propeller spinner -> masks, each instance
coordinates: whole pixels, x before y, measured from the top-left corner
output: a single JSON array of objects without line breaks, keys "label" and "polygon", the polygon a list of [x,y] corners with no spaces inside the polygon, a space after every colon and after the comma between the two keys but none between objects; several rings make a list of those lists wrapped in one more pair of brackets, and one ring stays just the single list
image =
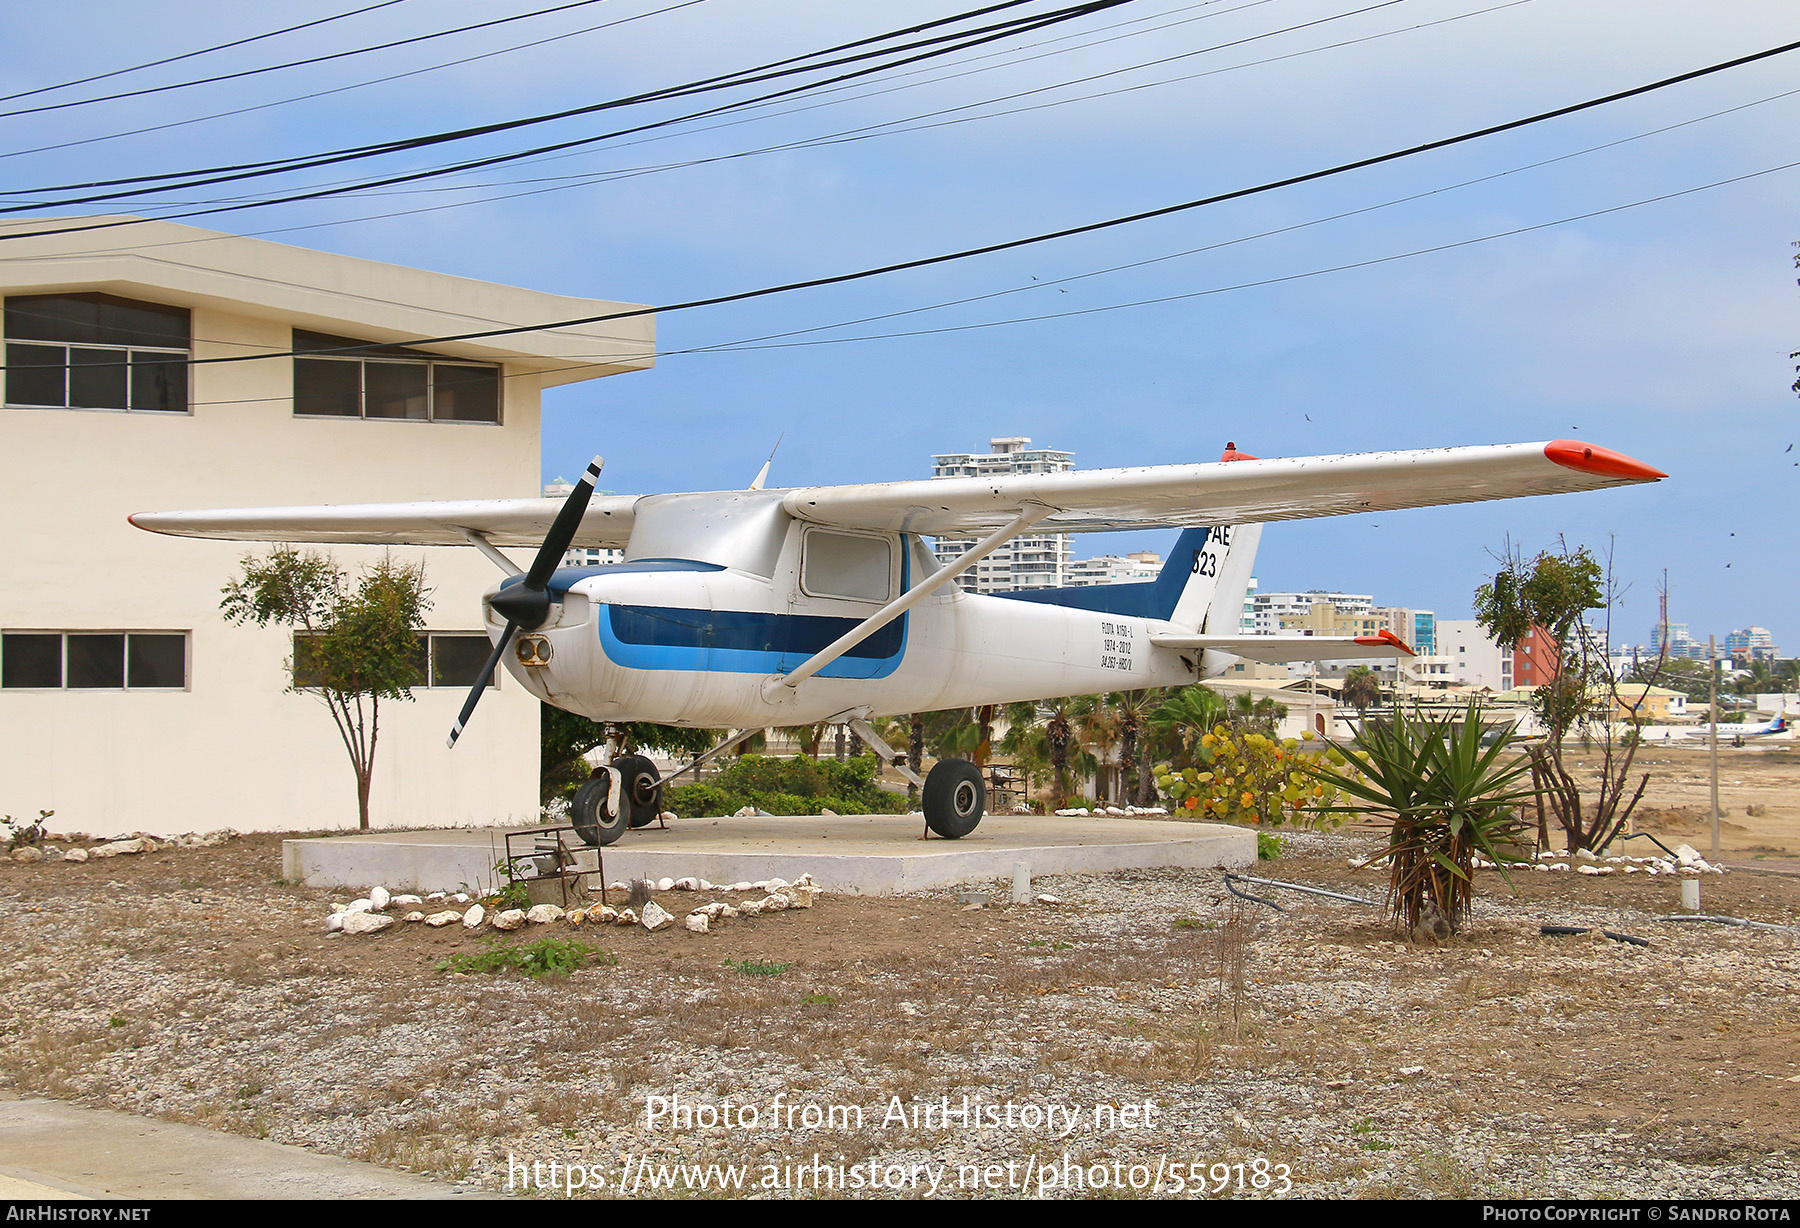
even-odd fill
[{"label": "propeller spinner", "polygon": [[581,523],[604,463],[597,455],[568,496],[524,577],[498,592],[489,604],[507,620],[503,633],[485,663],[464,704],[447,742],[453,748],[491,679],[504,652],[520,628],[531,630],[543,625],[551,613],[547,587]]}]

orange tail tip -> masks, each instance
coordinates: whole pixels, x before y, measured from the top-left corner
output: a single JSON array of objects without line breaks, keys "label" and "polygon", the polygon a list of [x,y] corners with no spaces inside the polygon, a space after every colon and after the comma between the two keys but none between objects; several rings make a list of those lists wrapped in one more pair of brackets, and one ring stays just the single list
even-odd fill
[{"label": "orange tail tip", "polygon": [[1260,459],[1260,458],[1238,451],[1234,442],[1227,442],[1223,453],[1220,458],[1221,462],[1228,462]]},{"label": "orange tail tip", "polygon": [[1560,465],[1577,471],[1603,476],[1645,481],[1663,479],[1667,474],[1619,452],[1577,441],[1559,440],[1547,444],[1544,450],[1547,458]]},{"label": "orange tail tip", "polygon": [[1373,636],[1363,636],[1355,637],[1355,642],[1360,645],[1376,647],[1381,646],[1389,646],[1397,648],[1410,656],[1417,654],[1392,632],[1387,630],[1382,630]]}]

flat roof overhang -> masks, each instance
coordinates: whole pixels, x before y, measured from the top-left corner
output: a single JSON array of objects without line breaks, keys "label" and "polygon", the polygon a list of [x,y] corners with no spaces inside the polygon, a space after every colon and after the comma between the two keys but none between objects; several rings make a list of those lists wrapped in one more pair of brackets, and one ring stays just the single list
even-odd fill
[{"label": "flat roof overhang", "polygon": [[[639,310],[635,304],[561,296],[160,221],[111,217],[8,219],[0,223],[0,294],[93,292],[276,319],[289,326],[387,344],[412,345],[419,339]],[[654,366],[655,315],[646,314],[625,319],[423,347],[438,352],[537,372],[547,387]],[[131,224],[5,240],[7,234],[113,222]]]}]

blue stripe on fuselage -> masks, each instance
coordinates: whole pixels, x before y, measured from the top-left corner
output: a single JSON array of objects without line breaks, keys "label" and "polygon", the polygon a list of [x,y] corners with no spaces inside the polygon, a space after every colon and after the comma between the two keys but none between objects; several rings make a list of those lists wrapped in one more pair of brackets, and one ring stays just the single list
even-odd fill
[{"label": "blue stripe on fuselage", "polygon": [[1172,616],[1193,570],[1194,562],[1205,542],[1210,529],[1184,529],[1155,581],[1147,581],[995,593],[997,597],[1149,619],[1166,620]]},{"label": "blue stripe on fuselage", "polygon": [[[602,648],[614,664],[633,669],[769,674],[787,673],[861,623],[861,618],[792,614],[767,611],[728,611],[605,603],[595,620]],[[903,613],[818,671],[816,677],[865,679],[886,678],[898,668],[905,652],[909,614]],[[898,540],[901,552],[901,592],[910,590],[910,545],[904,535]]]}]

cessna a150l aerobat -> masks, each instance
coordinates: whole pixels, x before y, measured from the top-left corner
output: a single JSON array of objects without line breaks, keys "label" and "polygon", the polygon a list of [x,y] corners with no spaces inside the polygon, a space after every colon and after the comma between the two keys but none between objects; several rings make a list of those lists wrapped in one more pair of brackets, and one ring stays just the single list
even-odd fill
[{"label": "cessna a150l aerobat", "polygon": [[[1556,442],[1261,460],[1228,446],[1220,463],[770,490],[761,486],[726,492],[594,497],[598,458],[565,501],[530,499],[148,513],[130,517],[136,526],[161,533],[255,541],[474,546],[508,574],[483,596],[484,621],[495,646],[450,736],[453,745],[500,661],[540,700],[597,720],[740,729],[697,764],[764,727],[843,722],[922,789],[926,824],[943,837],[966,836],[982,818],[986,792],[975,764],[945,759],[921,782],[867,724],[870,717],[1189,683],[1221,672],[1238,658],[1269,662],[1412,655],[1397,637],[1242,636],[1237,627],[1263,522],[1575,491],[1660,480],[1666,474],[1621,454],[1577,442]],[[951,581],[1018,534],[1164,528],[1184,530],[1157,580],[982,596],[962,592]],[[607,844],[659,814],[661,781],[645,757],[623,756],[577,794],[571,819],[589,843]],[[599,567],[560,567],[570,546],[624,548],[624,562]],[[978,537],[955,563],[940,567],[923,536]],[[530,570],[522,572],[498,547],[536,547]]]}]

